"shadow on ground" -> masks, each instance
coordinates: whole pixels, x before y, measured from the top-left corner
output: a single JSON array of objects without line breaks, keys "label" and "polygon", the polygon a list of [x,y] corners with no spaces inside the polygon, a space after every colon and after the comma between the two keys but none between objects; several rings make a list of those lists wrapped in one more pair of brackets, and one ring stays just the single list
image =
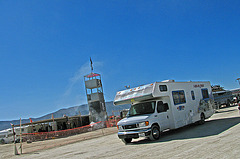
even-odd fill
[{"label": "shadow on ground", "polygon": [[217,135],[223,132],[236,125],[240,122],[240,117],[233,117],[231,118],[218,119],[207,121],[206,121],[204,125],[197,125],[193,124],[188,126],[174,130],[163,132],[159,140],[155,141],[151,141],[147,139],[140,140],[136,141],[134,141],[129,145],[134,144],[132,145],[139,144],[148,144],[161,142],[165,142],[174,140],[178,140],[195,138],[199,138]]},{"label": "shadow on ground", "polygon": [[216,112],[217,114],[222,113],[231,112],[236,111],[238,110],[226,110],[222,111],[218,111]]}]

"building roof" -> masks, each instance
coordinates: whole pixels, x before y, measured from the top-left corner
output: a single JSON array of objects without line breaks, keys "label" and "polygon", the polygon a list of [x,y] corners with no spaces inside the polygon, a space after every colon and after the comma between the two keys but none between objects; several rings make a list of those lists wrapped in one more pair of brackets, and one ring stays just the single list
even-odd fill
[{"label": "building roof", "polygon": [[89,78],[100,76],[100,74],[94,73],[90,73],[90,74],[83,76]]},{"label": "building roof", "polygon": [[[69,116],[59,118],[49,119],[37,121],[28,123],[21,124],[22,126],[27,125],[38,124],[43,123],[47,123],[51,122],[56,121],[66,120],[68,118],[69,119],[78,118],[81,116],[77,115],[79,116],[75,116],[67,117]],[[90,115],[83,115],[80,117],[87,117]],[[14,127],[19,126],[21,125],[14,125]]]}]

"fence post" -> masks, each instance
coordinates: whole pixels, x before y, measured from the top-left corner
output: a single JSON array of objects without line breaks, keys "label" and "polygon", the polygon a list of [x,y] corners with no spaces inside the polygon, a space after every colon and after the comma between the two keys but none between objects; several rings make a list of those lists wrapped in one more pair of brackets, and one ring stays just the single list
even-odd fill
[{"label": "fence post", "polygon": [[81,126],[83,126],[81,113],[79,110],[80,122]]},{"label": "fence post", "polygon": [[18,155],[18,151],[17,150],[15,136],[14,126],[15,125],[11,124],[13,130],[14,144],[14,154],[17,155]]},{"label": "fence post", "polygon": [[20,148],[20,154],[22,154],[22,134],[21,121],[21,117],[20,120],[20,146],[21,150]]},{"label": "fence post", "polygon": [[104,137],[103,129],[102,127],[102,132]]}]

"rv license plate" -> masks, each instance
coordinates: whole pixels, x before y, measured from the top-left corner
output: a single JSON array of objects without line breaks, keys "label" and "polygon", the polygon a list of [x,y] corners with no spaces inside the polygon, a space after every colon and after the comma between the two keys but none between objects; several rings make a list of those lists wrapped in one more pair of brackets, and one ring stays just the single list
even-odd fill
[{"label": "rv license plate", "polygon": [[139,137],[145,137],[145,133],[139,133]]}]

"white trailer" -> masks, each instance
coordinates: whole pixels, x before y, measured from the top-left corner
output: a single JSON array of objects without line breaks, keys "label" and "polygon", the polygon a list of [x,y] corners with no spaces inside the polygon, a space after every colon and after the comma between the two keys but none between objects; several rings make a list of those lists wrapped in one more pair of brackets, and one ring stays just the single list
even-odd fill
[{"label": "white trailer", "polygon": [[5,144],[10,143],[14,141],[13,134],[12,132],[11,134],[11,129],[8,129],[0,131],[0,144]]},{"label": "white trailer", "polygon": [[[14,137],[12,128],[11,128],[4,130],[0,131],[0,144],[6,144],[14,142]],[[16,137],[15,139],[17,143],[18,142],[20,141],[20,127],[15,127],[14,129]],[[24,133],[29,133],[29,126],[22,126],[21,128],[21,132]]]},{"label": "white trailer", "polygon": [[131,107],[128,114],[126,118],[123,119],[118,122],[118,137],[123,140],[124,143],[128,143],[132,141],[133,138],[146,137],[150,138],[152,140],[156,140],[160,138],[160,133],[166,130],[175,129],[182,127],[189,124],[196,123],[203,124],[205,120],[213,115],[214,111],[214,102],[210,82],[176,82],[173,80],[167,80],[169,81],[157,82],[141,86],[134,88],[121,91],[117,92],[114,101],[114,105],[131,104]]},{"label": "white trailer", "polygon": [[231,91],[223,90],[225,91],[221,91],[213,92],[214,102],[215,100],[215,105],[217,109],[220,109],[222,105],[226,105],[226,107],[227,107],[231,106],[229,105],[233,103],[233,96]]}]

